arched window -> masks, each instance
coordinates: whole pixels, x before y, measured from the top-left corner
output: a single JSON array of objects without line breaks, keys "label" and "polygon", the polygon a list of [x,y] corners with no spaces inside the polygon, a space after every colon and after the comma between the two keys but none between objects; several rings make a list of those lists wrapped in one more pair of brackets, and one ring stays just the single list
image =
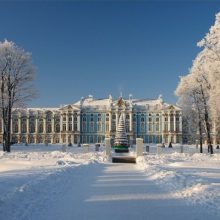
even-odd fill
[{"label": "arched window", "polygon": [[13,127],[13,131],[14,133],[18,133],[18,124],[16,122]]},{"label": "arched window", "polygon": [[51,133],[52,132],[52,128],[51,124],[48,124],[47,127],[47,133]]},{"label": "arched window", "polygon": [[27,132],[26,127],[26,123],[22,123],[21,129],[22,131],[22,133],[26,133]]},{"label": "arched window", "polygon": [[[40,123],[39,126],[39,133],[43,133],[43,123]],[[41,143],[41,142],[40,141],[40,143]]]},{"label": "arched window", "polygon": [[30,123],[30,133],[34,133],[35,132],[35,128],[34,123]]},{"label": "arched window", "polygon": [[56,132],[60,132],[60,125],[58,124],[56,124],[55,129]]}]

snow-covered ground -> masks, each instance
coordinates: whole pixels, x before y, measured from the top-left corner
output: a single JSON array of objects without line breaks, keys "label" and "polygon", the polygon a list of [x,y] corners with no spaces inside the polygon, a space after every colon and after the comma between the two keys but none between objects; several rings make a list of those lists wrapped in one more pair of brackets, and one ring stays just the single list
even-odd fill
[{"label": "snow-covered ground", "polygon": [[13,146],[11,153],[0,152],[0,219],[10,220],[23,219],[39,220],[74,219],[152,219],[220,219],[220,152],[216,150],[214,155],[202,154],[197,153],[196,147],[184,146],[184,153],[180,153],[179,147],[175,145],[173,149],[163,148],[161,155],[157,155],[155,146],[150,146],[150,152],[139,158],[137,164],[112,164],[105,158],[102,146],[100,152],[95,152],[95,147],[90,147],[90,153],[84,153],[82,147],[68,147],[66,152],[62,152],[62,145],[51,145],[47,146],[41,145],[27,146]]}]

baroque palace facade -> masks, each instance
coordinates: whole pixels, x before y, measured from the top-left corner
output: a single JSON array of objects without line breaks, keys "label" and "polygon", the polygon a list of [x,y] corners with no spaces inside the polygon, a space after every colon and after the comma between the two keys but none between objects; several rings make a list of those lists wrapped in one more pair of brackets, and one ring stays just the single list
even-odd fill
[{"label": "baroque palace facade", "polygon": [[[145,143],[182,143],[182,114],[181,109],[176,106],[164,103],[161,96],[153,100],[137,99],[133,99],[131,94],[127,100],[120,97],[116,100],[112,99],[111,95],[105,99],[95,99],[90,95],[86,98],[81,98],[81,100],[73,104],[64,105],[59,108],[39,108],[13,109],[12,124],[12,142],[17,143],[59,143],[63,144],[96,143],[100,143],[104,141],[105,137],[109,137],[114,138],[120,114],[125,113],[125,122],[128,139],[131,144],[135,143],[136,137],[143,138]],[[1,120],[0,131],[0,140],[2,143],[2,122]]]}]

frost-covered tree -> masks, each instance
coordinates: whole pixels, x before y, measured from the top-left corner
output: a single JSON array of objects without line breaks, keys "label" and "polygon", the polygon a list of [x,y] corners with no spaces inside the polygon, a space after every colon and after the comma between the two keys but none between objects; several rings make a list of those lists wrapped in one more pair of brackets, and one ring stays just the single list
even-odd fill
[{"label": "frost-covered tree", "polygon": [[27,101],[32,99],[35,95],[33,84],[34,74],[35,72],[32,63],[30,54],[26,52],[21,48],[17,46],[14,42],[10,42],[6,40],[4,42],[0,42],[0,106],[1,114],[3,121],[3,150],[10,152],[11,142],[11,126],[12,108],[15,107],[23,106]]},{"label": "frost-covered tree", "polygon": [[177,96],[179,96],[178,104],[182,107],[184,119],[184,127],[183,127],[187,141],[191,142],[191,141],[195,142],[195,138],[197,138],[197,130],[199,135],[200,149],[201,154],[203,151],[203,146],[202,148],[203,140],[203,110],[203,106],[201,102],[201,97],[199,84],[198,86],[197,81],[193,74],[188,74],[188,75],[180,78],[180,81],[177,88],[175,92]]},{"label": "frost-covered tree", "polygon": [[179,97],[180,101],[190,92],[192,97],[194,96],[194,105],[200,108],[196,110],[201,112],[201,118],[204,122],[204,126],[206,134],[208,145],[208,150],[213,154],[213,150],[211,142],[211,124],[215,131],[220,129],[218,126],[220,121],[220,83],[220,12],[216,16],[216,20],[214,25],[210,28],[209,33],[197,44],[203,49],[197,56],[193,63],[188,75],[187,76],[190,81],[190,90],[186,91],[183,81],[181,80],[177,88],[176,93]]},{"label": "frost-covered tree", "polygon": [[214,24],[206,35],[197,45],[204,49],[203,50],[205,55],[206,63],[206,70],[208,74],[208,78],[211,85],[210,94],[209,104],[211,107],[211,111],[213,124],[216,130],[219,130],[220,128],[218,125],[220,124],[220,104],[219,106],[220,100],[220,13],[216,13],[216,19]]}]

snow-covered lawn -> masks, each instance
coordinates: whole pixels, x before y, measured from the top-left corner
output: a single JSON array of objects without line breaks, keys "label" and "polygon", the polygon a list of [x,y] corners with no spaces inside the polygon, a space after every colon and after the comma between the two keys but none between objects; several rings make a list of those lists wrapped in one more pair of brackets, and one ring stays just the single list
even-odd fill
[{"label": "snow-covered lawn", "polygon": [[[207,153],[200,154],[198,149],[195,148],[195,146],[184,146],[184,153],[180,153],[180,148],[178,145],[173,147],[173,149],[167,148],[162,148],[162,151],[160,155],[156,155],[156,147],[151,148],[151,152],[143,157],[138,159],[138,167],[144,170],[146,175],[149,180],[152,180],[161,187],[173,193],[176,198],[180,198],[185,199],[188,205],[196,205],[200,204],[209,211],[213,212],[220,217],[220,150],[215,149],[215,154],[211,155]],[[204,152],[208,152],[206,148],[204,148]]]},{"label": "snow-covered lawn", "polygon": [[144,219],[164,219],[168,218],[183,219],[219,219],[220,215],[220,151],[215,150],[215,155],[201,154],[197,153],[196,147],[184,146],[184,153],[180,153],[179,147],[175,145],[173,149],[163,148],[161,155],[157,155],[155,146],[150,146],[150,152],[139,158],[137,164],[112,164],[105,159],[102,146],[100,152],[95,152],[95,148],[91,147],[89,153],[83,153],[82,147],[68,147],[67,152],[62,152],[62,145],[51,145],[47,146],[41,145],[27,146],[13,146],[11,153],[0,152],[0,219],[10,220],[19,219],[29,219],[33,220],[48,219],[125,219]]}]

